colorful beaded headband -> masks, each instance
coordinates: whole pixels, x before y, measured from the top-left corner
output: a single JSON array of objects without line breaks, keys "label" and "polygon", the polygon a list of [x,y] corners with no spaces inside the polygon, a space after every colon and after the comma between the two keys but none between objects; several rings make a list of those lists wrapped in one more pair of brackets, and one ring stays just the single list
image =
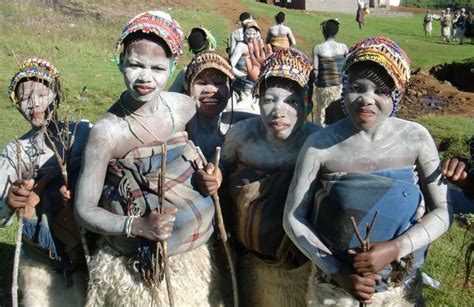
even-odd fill
[{"label": "colorful beaded headband", "polygon": [[366,61],[372,61],[382,66],[393,80],[397,89],[400,91],[405,87],[410,78],[410,61],[406,53],[393,41],[384,37],[370,37],[355,44],[351,47],[346,58],[346,62],[343,69],[346,72],[354,63]]},{"label": "colorful beaded headband", "polygon": [[11,81],[8,90],[8,94],[11,100],[14,104],[18,103],[15,91],[19,83],[24,79],[28,79],[41,81],[56,93],[56,99],[59,104],[61,99],[60,82],[60,77],[59,73],[54,65],[47,61],[37,57],[33,57],[26,60],[23,64],[18,67],[17,71]]},{"label": "colorful beaded headband", "polygon": [[295,81],[303,88],[305,87],[308,82],[310,73],[312,69],[312,65],[308,58],[303,52],[293,48],[283,48],[271,54],[265,61],[259,76],[254,86],[253,91],[254,95],[258,96],[262,81],[271,77],[279,77],[289,79]]},{"label": "colorful beaded headband", "polygon": [[168,14],[161,11],[147,11],[132,18],[122,32],[115,46],[115,53],[118,58],[120,55],[121,47],[126,37],[132,33],[139,31],[146,33],[152,33],[163,39],[169,48],[175,60],[182,54],[183,34],[179,24]]},{"label": "colorful beaded headband", "polygon": [[234,79],[234,76],[231,65],[230,65],[227,57],[215,51],[208,50],[200,53],[195,56],[191,62],[187,67],[185,78],[186,82],[186,88],[189,94],[191,87],[199,73],[206,69],[213,68],[218,70],[222,72],[226,75],[232,80]]}]

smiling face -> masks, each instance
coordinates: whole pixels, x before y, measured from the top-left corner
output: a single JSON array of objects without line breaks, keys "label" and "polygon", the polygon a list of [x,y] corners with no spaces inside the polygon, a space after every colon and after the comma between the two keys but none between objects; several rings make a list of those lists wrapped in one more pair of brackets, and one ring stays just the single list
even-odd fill
[{"label": "smiling face", "polygon": [[272,139],[280,141],[284,141],[302,125],[304,116],[304,96],[303,89],[293,82],[286,79],[278,78],[270,78],[266,83],[266,89],[262,88],[263,92],[259,99],[261,117],[268,136]]},{"label": "smiling face", "polygon": [[55,99],[56,97],[55,93],[47,86],[39,81],[26,81],[19,84],[16,89],[16,94],[21,112],[28,121],[29,121],[33,128],[40,128],[48,124],[53,116],[53,112],[47,112],[48,108]]},{"label": "smiling face", "polygon": [[193,83],[191,89],[191,96],[195,99],[199,113],[208,118],[213,118],[219,115],[225,108],[230,97],[229,78],[222,72],[213,68],[206,69],[199,73]]},{"label": "smiling face", "polygon": [[352,65],[348,72],[347,91],[344,98],[344,104],[346,111],[354,124],[359,128],[366,131],[378,125],[390,116],[394,107],[393,101],[391,97],[391,93],[394,85],[393,81],[388,75],[382,67],[377,64],[370,62],[362,62]]},{"label": "smiling face", "polygon": [[171,60],[163,46],[157,42],[145,39],[131,42],[126,48],[125,54],[123,58],[122,70],[124,77],[125,84],[131,96],[137,101],[145,103],[152,100],[158,96],[165,86],[169,77]]}]

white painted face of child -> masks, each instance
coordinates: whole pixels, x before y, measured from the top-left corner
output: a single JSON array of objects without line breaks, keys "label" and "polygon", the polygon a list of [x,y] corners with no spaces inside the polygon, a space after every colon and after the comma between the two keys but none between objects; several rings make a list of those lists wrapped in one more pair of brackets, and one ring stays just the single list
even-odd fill
[{"label": "white painted face of child", "polygon": [[391,97],[391,93],[383,87],[378,85],[370,78],[360,78],[358,73],[350,70],[349,69],[347,87],[348,91],[345,96],[344,101],[345,109],[352,121],[359,129],[367,131],[377,126],[391,115],[394,105]]},{"label": "white painted face of child", "polygon": [[53,115],[53,112],[45,113],[51,103],[55,100],[56,96],[54,92],[47,86],[39,81],[26,81],[19,84],[16,89],[16,93],[19,103],[21,112],[30,123],[33,128],[40,128],[46,125],[51,119]]},{"label": "white painted face of child", "polygon": [[270,140],[284,141],[302,125],[304,116],[304,100],[303,91],[296,91],[290,90],[284,87],[273,86],[266,89],[264,93],[260,97],[259,101],[262,120]]},{"label": "white painted face of child", "polygon": [[198,112],[208,118],[213,118],[219,115],[225,108],[230,97],[229,78],[222,72],[216,69],[206,69],[198,74],[198,75],[193,83],[191,90],[191,95],[197,104]]},{"label": "white painted face of child", "polygon": [[252,27],[245,29],[244,35],[247,42],[251,39],[256,39],[260,37],[260,32],[256,29]]},{"label": "white painted face of child", "polygon": [[170,65],[171,59],[167,57],[165,49],[158,43],[148,40],[141,40],[132,43],[128,46],[123,59],[122,70],[124,77],[124,81],[129,93],[136,101],[144,103],[155,99],[165,86],[168,80],[169,76]]}]

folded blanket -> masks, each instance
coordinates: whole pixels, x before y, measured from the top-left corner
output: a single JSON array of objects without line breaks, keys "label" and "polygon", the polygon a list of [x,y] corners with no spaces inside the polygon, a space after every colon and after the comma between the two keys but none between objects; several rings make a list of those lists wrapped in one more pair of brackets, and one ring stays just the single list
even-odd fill
[{"label": "folded blanket", "polygon": [[[355,234],[349,217],[354,217],[357,223],[362,236],[365,236],[366,223],[370,223],[376,211],[380,211],[370,236],[370,242],[386,241],[391,240],[399,236],[417,222],[417,210],[420,206],[424,206],[422,194],[417,184],[417,177],[414,171],[414,167],[407,168],[383,170],[365,174],[361,173],[337,173],[325,174],[321,176],[321,182],[315,196],[315,204],[312,214],[312,219],[316,226],[316,232],[321,239],[333,252],[337,258],[346,263],[352,263],[352,258],[347,254],[348,249],[360,247],[360,243]],[[381,274],[387,278],[390,269]],[[414,262],[419,266],[420,261],[416,258]]]},{"label": "folded blanket", "polygon": [[287,35],[273,35],[271,38],[270,44],[272,45],[274,51],[281,48],[288,48],[290,47],[290,43]]}]

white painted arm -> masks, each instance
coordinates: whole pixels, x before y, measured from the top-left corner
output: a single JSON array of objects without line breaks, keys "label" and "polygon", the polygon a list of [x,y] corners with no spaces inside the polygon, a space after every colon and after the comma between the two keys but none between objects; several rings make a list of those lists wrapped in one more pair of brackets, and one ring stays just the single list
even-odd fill
[{"label": "white painted arm", "polygon": [[313,145],[314,141],[313,134],[308,139],[300,152],[287,197],[283,219],[283,225],[286,232],[289,237],[298,248],[314,263],[327,274],[331,275],[337,272],[340,267],[340,262],[333,256],[331,252],[318,237],[314,228],[308,218],[313,202],[320,163],[318,150]]}]

